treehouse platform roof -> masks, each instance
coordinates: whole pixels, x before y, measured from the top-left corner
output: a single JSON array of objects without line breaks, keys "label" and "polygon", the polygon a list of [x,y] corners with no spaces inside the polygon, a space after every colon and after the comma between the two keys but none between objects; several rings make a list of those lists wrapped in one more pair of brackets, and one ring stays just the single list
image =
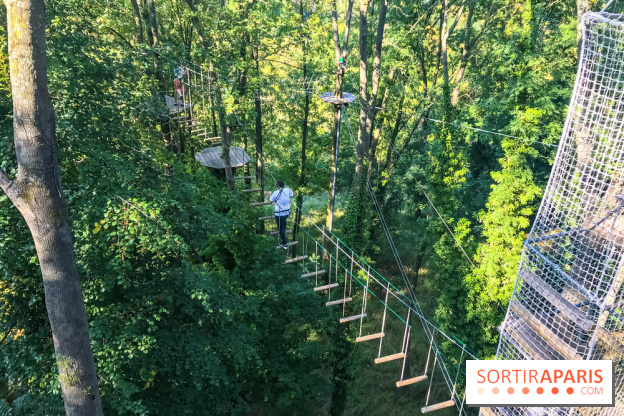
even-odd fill
[{"label": "treehouse platform roof", "polygon": [[[204,166],[215,169],[225,169],[225,163],[221,157],[222,151],[222,146],[217,146],[204,149],[195,155],[195,159]],[[232,146],[229,151],[231,164],[231,168],[241,167],[247,164],[251,159],[244,149],[236,146]]]}]

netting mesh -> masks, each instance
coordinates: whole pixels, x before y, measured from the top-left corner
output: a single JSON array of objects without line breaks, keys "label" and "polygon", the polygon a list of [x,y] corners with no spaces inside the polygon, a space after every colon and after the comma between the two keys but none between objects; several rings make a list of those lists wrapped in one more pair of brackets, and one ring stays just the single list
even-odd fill
[{"label": "netting mesh", "polygon": [[502,408],[482,409],[481,415],[545,415],[624,416],[624,292],[622,286],[624,278],[624,106],[624,16],[603,13],[588,13],[582,17],[583,35],[581,57],[575,86],[559,149],[548,185],[538,214],[525,246],[516,285],[502,329],[498,353],[498,359],[580,359],[585,360],[614,359],[616,406],[605,408]]}]

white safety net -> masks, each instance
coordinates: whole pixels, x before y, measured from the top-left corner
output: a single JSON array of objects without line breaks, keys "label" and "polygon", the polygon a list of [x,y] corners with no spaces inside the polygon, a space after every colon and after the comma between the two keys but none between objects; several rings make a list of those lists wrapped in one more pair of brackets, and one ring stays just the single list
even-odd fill
[{"label": "white safety net", "polygon": [[588,360],[609,359],[614,360],[616,406],[600,408],[481,408],[481,414],[488,416],[559,416],[624,416],[624,269],[624,89],[624,16],[605,13],[586,13],[582,19],[583,35],[582,48],[576,82],[554,167],[532,230],[526,241],[515,288],[501,332],[497,359],[513,360],[574,359]]}]

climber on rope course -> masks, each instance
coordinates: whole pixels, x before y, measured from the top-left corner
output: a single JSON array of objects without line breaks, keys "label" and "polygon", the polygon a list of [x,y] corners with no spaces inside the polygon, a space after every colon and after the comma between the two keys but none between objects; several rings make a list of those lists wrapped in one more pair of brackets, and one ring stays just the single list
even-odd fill
[{"label": "climber on rope course", "polygon": [[184,94],[184,87],[182,84],[182,77],[187,74],[183,66],[178,66],[174,71],[174,88],[175,92],[174,94],[176,101],[181,98]]},{"label": "climber on rope course", "polygon": [[294,192],[285,186],[284,182],[280,180],[276,182],[278,189],[271,194],[270,202],[275,203],[275,219],[281,240],[279,247],[286,249],[288,249],[286,235],[286,222],[290,214],[290,198],[294,198]]}]

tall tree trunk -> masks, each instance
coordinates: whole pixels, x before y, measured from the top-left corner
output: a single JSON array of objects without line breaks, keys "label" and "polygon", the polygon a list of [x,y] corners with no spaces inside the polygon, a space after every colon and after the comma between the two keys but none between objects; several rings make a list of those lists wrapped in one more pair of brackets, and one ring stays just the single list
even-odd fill
[{"label": "tall tree trunk", "polygon": [[226,180],[228,185],[232,190],[235,195],[237,193],[231,165],[230,156],[230,150],[233,134],[233,127],[230,125],[222,126],[222,136],[221,140],[222,150],[222,154],[221,156],[225,164],[225,172]]},{"label": "tall tree trunk", "polygon": [[158,41],[159,36],[158,31],[158,26],[155,5],[153,0],[146,0],[148,9],[151,35],[150,38],[151,46],[154,47]]},{"label": "tall tree trunk", "polygon": [[7,11],[11,88],[13,99],[14,137],[18,169],[17,175],[13,180],[0,168],[0,186],[25,219],[33,237],[42,273],[45,298],[66,412],[70,416],[103,415],[95,366],[89,336],[87,319],[76,261],[67,204],[63,194],[57,152],[54,109],[49,97],[47,73],[45,27],[45,6],[43,0],[5,0]]},{"label": "tall tree trunk", "polygon": [[[306,151],[308,131],[308,127],[309,107],[310,97],[308,93],[309,85],[307,81],[307,37],[304,37],[302,44],[302,61],[304,85],[304,115],[302,125],[301,161],[299,184],[299,188],[297,192],[295,219],[293,229],[293,240],[296,240],[299,231],[301,218],[301,213],[303,202],[303,189],[306,185]],[[303,0],[300,0],[299,6],[299,10],[303,24],[305,25],[305,20],[303,6]],[[292,254],[294,258],[296,255],[296,244],[292,248]]]},{"label": "tall tree trunk", "polygon": [[137,39],[139,44],[143,44],[144,42],[144,36],[142,19],[141,14],[137,0],[131,0],[132,5],[135,16],[135,23],[137,30]]},{"label": "tall tree trunk", "polygon": [[458,23],[465,7],[466,0],[463,0],[460,6],[456,16],[452,24],[447,30],[449,7],[449,0],[443,0],[443,10],[441,26],[442,28],[441,45],[440,49],[442,58],[442,67],[445,87],[449,85],[448,54],[448,47],[447,43],[448,39],[452,34]]},{"label": "tall tree trunk", "polygon": [[458,104],[459,98],[460,83],[463,78],[470,54],[471,44],[471,23],[474,11],[474,3],[470,3],[468,7],[468,12],[466,20],[465,34],[461,59],[459,68],[455,77],[451,101],[452,106],[456,106]]},{"label": "tall tree trunk", "polygon": [[368,100],[367,87],[367,66],[368,62],[367,39],[367,11],[369,0],[360,0],[359,47],[360,60],[359,71],[359,88],[360,106],[359,129],[358,140],[356,148],[356,160],[354,182],[354,189],[360,187],[362,179],[364,163],[364,159],[368,151],[370,144],[370,138],[371,120]]},{"label": "tall tree trunk", "polygon": [[[229,148],[232,140],[228,137],[228,131],[231,131],[231,126],[227,126],[225,110],[223,104],[221,89],[218,73],[213,67],[211,62],[210,67],[209,76],[213,82],[212,83],[215,93],[215,98],[219,121],[222,147],[223,151],[222,155],[226,166],[226,177],[228,184],[234,193],[236,193],[236,188],[234,183],[229,155]],[[195,0],[185,0],[193,13],[191,19],[193,25],[198,35],[198,39],[204,51],[209,53],[211,49],[204,36],[202,25],[198,18]],[[224,2],[222,1],[220,6],[224,7]]]},{"label": "tall tree trunk", "polygon": [[[344,34],[342,47],[340,44],[338,23],[337,22],[337,11],[336,0],[332,0],[332,23],[336,60],[336,82],[334,95],[342,97],[343,93],[343,82],[346,64],[346,60],[348,53],[348,41],[354,0],[349,0],[346,16],[346,24]],[[339,108],[334,105],[334,123],[332,133],[331,166],[329,181],[326,227],[331,229],[331,206],[333,190],[334,186],[333,182],[334,172],[337,169],[335,157],[338,133],[338,126]],[[339,59],[343,59],[343,65],[340,66]]]},{"label": "tall tree trunk", "polygon": [[[374,167],[376,152],[382,130],[386,117],[386,113],[385,111],[388,97],[391,86],[387,85],[385,89],[381,104],[381,108],[384,108],[383,113],[379,122],[375,127],[373,135],[371,142],[369,158],[369,162],[368,175],[367,180],[370,181]],[[389,73],[388,80],[389,84],[391,84],[394,79],[395,70],[396,69],[392,68]]]},{"label": "tall tree trunk", "polygon": [[[255,98],[255,110],[256,114],[255,121],[255,129],[256,161],[256,183],[260,186],[261,191],[258,197],[258,202],[264,201],[263,165],[262,156],[263,139],[262,130],[262,109],[260,95],[259,91]],[[256,71],[260,74],[259,63],[259,52],[258,48],[255,48],[254,58],[256,65]],[[260,221],[260,225],[259,230],[260,234],[264,234],[265,225],[263,221]]]}]

